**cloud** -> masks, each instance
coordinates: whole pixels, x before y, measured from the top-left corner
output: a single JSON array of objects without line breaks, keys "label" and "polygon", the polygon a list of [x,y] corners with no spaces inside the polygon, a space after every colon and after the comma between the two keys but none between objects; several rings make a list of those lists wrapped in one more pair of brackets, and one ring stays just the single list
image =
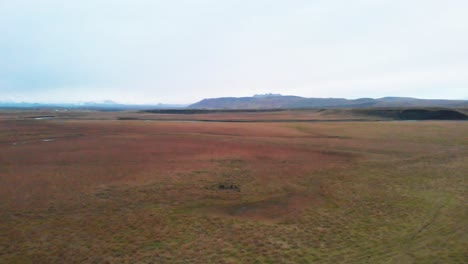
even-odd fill
[{"label": "cloud", "polygon": [[468,20],[463,11],[468,9],[468,2],[459,0],[435,1],[369,0],[347,1],[263,1],[225,1],[203,0],[198,1],[102,0],[65,1],[53,0],[18,0],[0,2],[0,98],[20,97],[33,100],[93,100],[110,99],[114,101],[188,103],[207,97],[224,96],[244,96],[262,92],[275,92],[308,96],[327,96],[352,97],[396,95],[429,96],[441,96],[449,98],[465,98],[461,88],[468,86],[468,81],[463,73],[468,64]]}]

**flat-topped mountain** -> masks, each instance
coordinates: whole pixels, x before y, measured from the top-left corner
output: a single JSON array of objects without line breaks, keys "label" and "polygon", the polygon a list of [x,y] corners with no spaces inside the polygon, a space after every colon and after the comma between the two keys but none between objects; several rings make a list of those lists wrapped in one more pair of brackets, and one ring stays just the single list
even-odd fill
[{"label": "flat-topped mountain", "polygon": [[433,99],[423,99],[404,97],[387,97],[375,99],[371,98],[348,99],[342,98],[308,98],[296,96],[284,96],[276,94],[267,94],[265,95],[256,95],[252,97],[228,97],[204,99],[187,107],[193,109],[261,109],[284,108],[290,109],[299,108],[352,108],[375,107],[447,107],[451,108],[462,107],[468,107],[468,100],[455,100]]}]

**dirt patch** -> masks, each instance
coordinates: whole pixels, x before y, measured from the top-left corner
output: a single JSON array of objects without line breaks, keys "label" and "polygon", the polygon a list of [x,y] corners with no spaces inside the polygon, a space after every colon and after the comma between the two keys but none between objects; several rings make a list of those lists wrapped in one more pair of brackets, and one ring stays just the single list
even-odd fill
[{"label": "dirt patch", "polygon": [[219,184],[218,187],[219,190],[231,191],[235,191],[240,192],[240,190],[239,186],[238,186],[234,184]]}]

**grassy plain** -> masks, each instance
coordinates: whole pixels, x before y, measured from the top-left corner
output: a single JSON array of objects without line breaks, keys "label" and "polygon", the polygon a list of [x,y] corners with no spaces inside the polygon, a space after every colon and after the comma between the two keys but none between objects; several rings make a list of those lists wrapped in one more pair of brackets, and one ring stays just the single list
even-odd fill
[{"label": "grassy plain", "polygon": [[[0,263],[468,263],[468,224],[467,193],[468,157],[468,121],[385,122],[270,122],[254,123],[134,121],[111,120],[116,114],[99,113],[99,120],[92,120],[93,113],[78,113],[78,118],[42,120],[30,119],[31,115],[11,112],[0,117]],[[219,188],[220,184],[238,186],[240,190]]]}]

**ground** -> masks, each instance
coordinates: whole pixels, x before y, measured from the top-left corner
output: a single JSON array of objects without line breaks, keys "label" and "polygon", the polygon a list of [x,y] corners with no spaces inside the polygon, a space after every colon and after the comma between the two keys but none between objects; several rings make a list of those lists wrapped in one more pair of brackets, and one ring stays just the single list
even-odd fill
[{"label": "ground", "polygon": [[[468,122],[462,121],[385,122],[371,121],[337,122],[268,122],[252,123],[116,120],[120,116],[132,117],[132,113],[75,113],[74,118],[33,119],[38,116],[57,114],[7,112],[0,116],[0,263],[468,263],[468,232],[467,228]],[[238,188],[220,188],[221,184]],[[259,113],[263,119],[269,113]],[[153,115],[144,113],[146,120]]]}]

